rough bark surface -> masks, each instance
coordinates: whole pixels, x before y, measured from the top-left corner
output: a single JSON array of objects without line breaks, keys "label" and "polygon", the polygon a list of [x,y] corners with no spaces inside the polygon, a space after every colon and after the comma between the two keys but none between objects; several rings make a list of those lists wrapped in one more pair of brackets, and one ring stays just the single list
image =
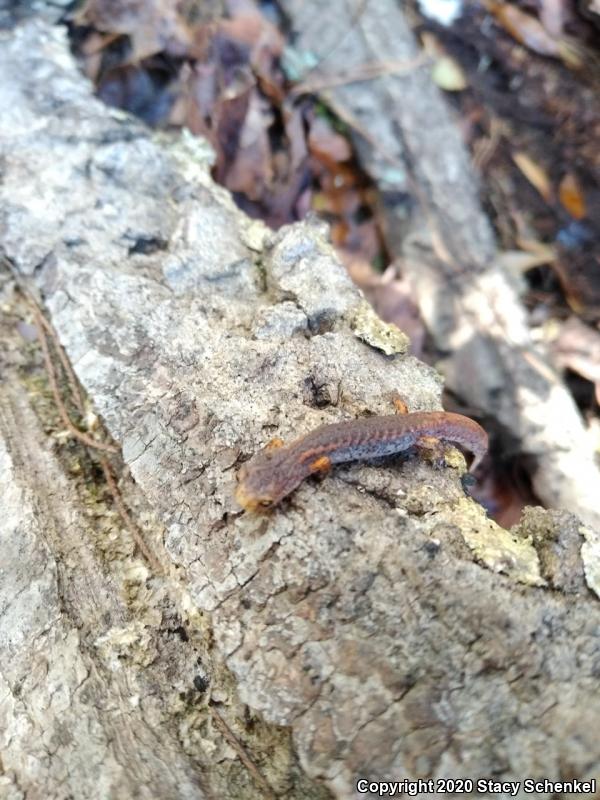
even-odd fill
[{"label": "rough bark surface", "polygon": [[[282,798],[356,797],[356,778],[594,776],[600,775],[598,676],[600,672],[600,605],[588,587],[580,552],[586,531],[569,514],[531,510],[517,531],[501,531],[463,492],[459,466],[438,471],[418,458],[338,469],[320,484],[307,482],[271,517],[241,514],[232,497],[237,463],[276,434],[289,439],[323,422],[353,417],[367,410],[390,413],[390,395],[398,390],[413,409],[437,409],[441,385],[435,372],[409,357],[384,355],[373,343],[391,340],[386,329],[364,331],[365,305],[337,262],[320,225],[305,223],[273,234],[243,216],[208,177],[208,153],[198,141],[157,135],[97,102],[70,57],[64,31],[33,21],[0,38],[1,118],[0,241],[15,280],[41,297],[81,382],[116,442],[135,484],[122,480],[123,491],[165,570],[154,575],[138,557],[117,516],[99,508],[87,463],[45,441],[39,422],[49,405],[31,383],[32,344],[16,344],[12,277],[6,275],[0,459],[3,496],[0,679],[1,788],[7,797],[268,797],[263,780]],[[218,723],[223,718],[244,746],[247,760]]]}]

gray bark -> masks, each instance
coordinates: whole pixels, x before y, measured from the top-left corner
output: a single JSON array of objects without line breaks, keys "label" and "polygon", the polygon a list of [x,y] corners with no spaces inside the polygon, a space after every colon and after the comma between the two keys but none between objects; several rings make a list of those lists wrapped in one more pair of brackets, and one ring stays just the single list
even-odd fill
[{"label": "gray bark", "polygon": [[[357,778],[597,776],[600,770],[598,674],[600,670],[600,614],[594,534],[567,513],[531,510],[517,531],[502,531],[462,491],[460,458],[441,471],[416,458],[340,468],[320,484],[308,482],[268,518],[242,514],[233,499],[237,462],[276,435],[292,438],[323,422],[350,418],[367,411],[390,413],[390,394],[400,392],[413,410],[439,408],[440,380],[434,371],[402,353],[402,337],[370,318],[317,223],[305,223],[273,233],[242,215],[209,177],[207,148],[188,137],[159,135],[97,102],[69,55],[65,32],[33,21],[0,38],[0,159],[0,241],[10,272],[3,275],[3,341],[0,428],[2,515],[0,790],[9,798],[264,797],[272,794],[292,798],[356,797]],[[39,352],[28,340],[27,308],[14,292],[14,282],[41,298],[81,383],[123,454],[122,493],[163,570],[160,575],[145,564],[95,476],[94,458],[65,437],[39,369]],[[246,754],[223,731],[220,718],[230,727]]]}]

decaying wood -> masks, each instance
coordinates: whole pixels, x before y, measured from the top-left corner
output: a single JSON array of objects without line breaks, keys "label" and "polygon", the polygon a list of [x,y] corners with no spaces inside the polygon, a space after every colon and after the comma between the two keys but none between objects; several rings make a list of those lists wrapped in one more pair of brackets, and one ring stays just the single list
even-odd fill
[{"label": "decaying wood", "polygon": [[[439,351],[447,356],[440,364],[448,386],[472,406],[507,429],[520,452],[527,456],[536,495],[550,508],[568,508],[597,529],[600,525],[600,475],[592,439],[547,353],[533,346],[515,282],[499,263],[491,229],[478,201],[477,188],[457,126],[429,75],[429,65],[418,62],[418,50],[399,3],[388,0],[370,0],[358,13],[355,0],[329,4],[311,0],[285,0],[283,6],[297,34],[295,47],[320,65],[311,80],[327,83],[327,76],[345,75],[368,63],[374,73],[378,64],[403,63],[413,69],[389,71],[368,82],[352,82],[321,90],[324,98],[352,127],[363,163],[384,194],[389,244],[403,274],[410,280],[423,317]],[[340,19],[348,21],[342,32]]]},{"label": "decaying wood", "polygon": [[[372,317],[335,258],[322,225],[308,222],[273,234],[241,214],[208,176],[208,152],[199,140],[155,134],[95,100],[70,57],[65,32],[34,21],[0,37],[0,155],[0,241],[8,271],[3,271],[0,451],[2,581],[0,585],[1,789],[8,798],[123,797],[356,798],[356,779],[493,775],[500,778],[596,776],[600,766],[598,675],[600,656],[599,558],[592,533],[567,513],[532,510],[512,533],[498,529],[462,491],[459,456],[441,471],[418,459],[340,468],[321,483],[306,482],[282,508],[267,518],[242,514],[232,498],[237,463],[276,434],[289,438],[322,423],[389,409],[392,395],[398,391],[414,409],[438,408],[441,382],[431,369],[402,354],[403,338]],[[16,293],[15,283],[42,303],[84,389],[122,453],[120,488],[126,505],[164,569],[159,576],[143,561],[110,498],[95,460],[63,426],[43,375],[40,348],[28,336],[31,313]]]}]

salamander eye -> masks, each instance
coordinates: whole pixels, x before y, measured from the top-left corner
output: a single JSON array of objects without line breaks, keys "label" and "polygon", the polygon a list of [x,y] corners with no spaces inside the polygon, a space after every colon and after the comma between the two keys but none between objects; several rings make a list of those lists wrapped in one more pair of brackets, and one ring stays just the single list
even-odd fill
[{"label": "salamander eye", "polygon": [[262,498],[259,502],[259,506],[264,509],[266,509],[271,508],[273,504],[271,499],[267,498]]}]

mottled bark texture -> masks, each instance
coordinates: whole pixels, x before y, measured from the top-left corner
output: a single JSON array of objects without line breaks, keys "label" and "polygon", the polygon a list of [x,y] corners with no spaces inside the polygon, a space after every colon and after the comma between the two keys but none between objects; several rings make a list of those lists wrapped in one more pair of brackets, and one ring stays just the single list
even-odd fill
[{"label": "mottled bark texture", "polygon": [[[413,410],[439,408],[440,380],[433,370],[402,354],[402,338],[372,319],[338,263],[320,224],[303,223],[273,234],[241,214],[208,176],[208,150],[190,137],[158,135],[96,101],[71,59],[64,31],[33,21],[0,38],[0,159],[0,235],[3,252],[1,434],[0,735],[2,797],[53,798],[356,797],[356,778],[598,776],[599,769],[600,608],[594,587],[593,534],[567,513],[531,511],[517,531],[502,531],[463,493],[460,457],[441,470],[417,458],[340,468],[320,483],[308,481],[268,518],[243,515],[232,500],[237,463],[277,434],[288,439],[320,423],[390,410],[391,394],[400,392]],[[43,374],[27,308],[15,292],[15,283],[39,297],[94,408],[123,452],[121,490],[134,518],[163,568],[160,575],[143,561],[103,485],[96,455],[88,455],[63,432]],[[580,552],[587,534],[587,578]]]}]

